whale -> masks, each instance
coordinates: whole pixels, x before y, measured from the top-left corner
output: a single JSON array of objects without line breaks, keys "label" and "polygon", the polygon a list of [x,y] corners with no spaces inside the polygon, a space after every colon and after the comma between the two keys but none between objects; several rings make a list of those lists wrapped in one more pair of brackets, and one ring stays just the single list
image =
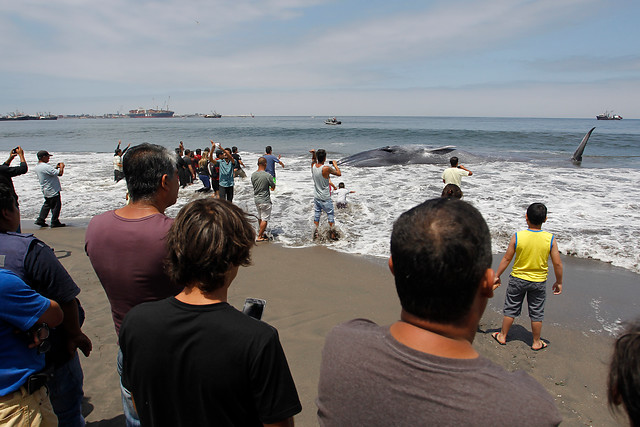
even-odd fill
[{"label": "whale", "polygon": [[582,161],[582,158],[584,150],[589,139],[592,133],[596,127],[594,127],[586,133],[578,147],[574,153],[571,158],[572,162],[576,165],[580,165]]},{"label": "whale", "polygon": [[365,151],[340,159],[337,164],[358,167],[369,167],[410,164],[438,164],[447,163],[449,160],[448,154],[457,149],[455,146],[445,146],[433,148],[420,145],[412,145],[396,146],[387,146]]}]

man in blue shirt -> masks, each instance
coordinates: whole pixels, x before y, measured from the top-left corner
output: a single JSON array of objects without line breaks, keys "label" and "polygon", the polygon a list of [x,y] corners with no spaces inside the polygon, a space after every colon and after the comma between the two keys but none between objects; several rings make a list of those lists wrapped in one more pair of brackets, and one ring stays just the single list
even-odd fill
[{"label": "man in blue shirt", "polygon": [[[219,167],[219,198],[227,201],[232,202],[233,198],[234,182],[234,171],[236,163],[229,148],[223,149],[221,145],[218,142],[217,147],[222,153],[222,158],[217,159],[217,163]],[[216,143],[212,140],[212,150],[216,150]]]},{"label": "man in blue shirt", "polygon": [[[63,321],[63,314],[58,304],[36,293],[14,274],[8,270],[0,269],[0,418],[3,423],[8,422],[17,425],[30,425],[53,426],[58,424],[56,416],[51,407],[46,388],[46,376],[38,373],[44,368],[45,358],[43,353],[46,349],[44,342],[48,336],[48,327],[58,326]],[[16,334],[16,330],[24,332]]]},{"label": "man in blue shirt", "polygon": [[274,184],[276,180],[275,165],[278,162],[284,169],[285,165],[280,161],[281,155],[276,156],[272,154],[272,147],[268,145],[265,149],[265,154],[261,157],[263,157],[267,160],[267,164],[266,171],[267,172],[272,175],[274,179]]}]

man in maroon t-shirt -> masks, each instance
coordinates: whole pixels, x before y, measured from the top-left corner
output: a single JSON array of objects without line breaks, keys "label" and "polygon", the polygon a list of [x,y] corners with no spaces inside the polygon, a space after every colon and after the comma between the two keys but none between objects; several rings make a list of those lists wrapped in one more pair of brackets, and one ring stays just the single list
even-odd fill
[{"label": "man in maroon t-shirt", "polygon": [[[173,284],[164,271],[163,264],[167,251],[165,237],[173,221],[164,214],[165,209],[177,201],[179,182],[175,156],[171,155],[164,147],[151,144],[142,144],[129,149],[123,159],[123,169],[129,194],[130,203],[124,207],[95,216],[90,222],[85,235],[85,250],[111,304],[112,315],[117,335],[124,317],[131,308],[143,302],[159,300],[178,294],[182,288]],[[121,387],[124,409],[127,425],[140,425],[132,404],[129,392]],[[118,371],[121,372],[121,352],[118,356]]]}]

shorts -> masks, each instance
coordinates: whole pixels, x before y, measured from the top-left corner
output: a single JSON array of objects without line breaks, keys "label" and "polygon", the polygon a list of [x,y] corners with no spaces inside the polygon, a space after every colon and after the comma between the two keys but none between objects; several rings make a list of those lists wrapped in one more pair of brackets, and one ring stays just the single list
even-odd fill
[{"label": "shorts", "polygon": [[327,213],[328,221],[331,225],[335,222],[334,215],[333,203],[331,199],[323,201],[318,199],[314,199],[314,222],[319,222],[322,210]]},{"label": "shorts", "polygon": [[272,208],[272,204],[270,203],[256,203],[256,208],[258,212],[258,218],[262,221],[269,222],[271,214]]},{"label": "shorts", "polygon": [[533,282],[511,276],[510,277],[505,297],[505,301],[503,315],[514,318],[520,315],[525,295],[527,296],[528,310],[531,321],[540,322],[544,319],[544,307],[546,299],[546,281],[540,282]]},{"label": "shorts", "polygon": [[220,191],[219,190],[219,180],[216,180],[212,179],[211,182],[211,188],[216,192]]}]

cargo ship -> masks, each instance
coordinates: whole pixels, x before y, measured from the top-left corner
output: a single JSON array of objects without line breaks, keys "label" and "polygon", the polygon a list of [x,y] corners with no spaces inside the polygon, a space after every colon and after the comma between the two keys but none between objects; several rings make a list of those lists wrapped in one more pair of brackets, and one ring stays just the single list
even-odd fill
[{"label": "cargo ship", "polygon": [[129,110],[128,116],[131,118],[164,118],[173,117],[175,111],[160,109],[144,109],[140,108],[138,109]]}]

